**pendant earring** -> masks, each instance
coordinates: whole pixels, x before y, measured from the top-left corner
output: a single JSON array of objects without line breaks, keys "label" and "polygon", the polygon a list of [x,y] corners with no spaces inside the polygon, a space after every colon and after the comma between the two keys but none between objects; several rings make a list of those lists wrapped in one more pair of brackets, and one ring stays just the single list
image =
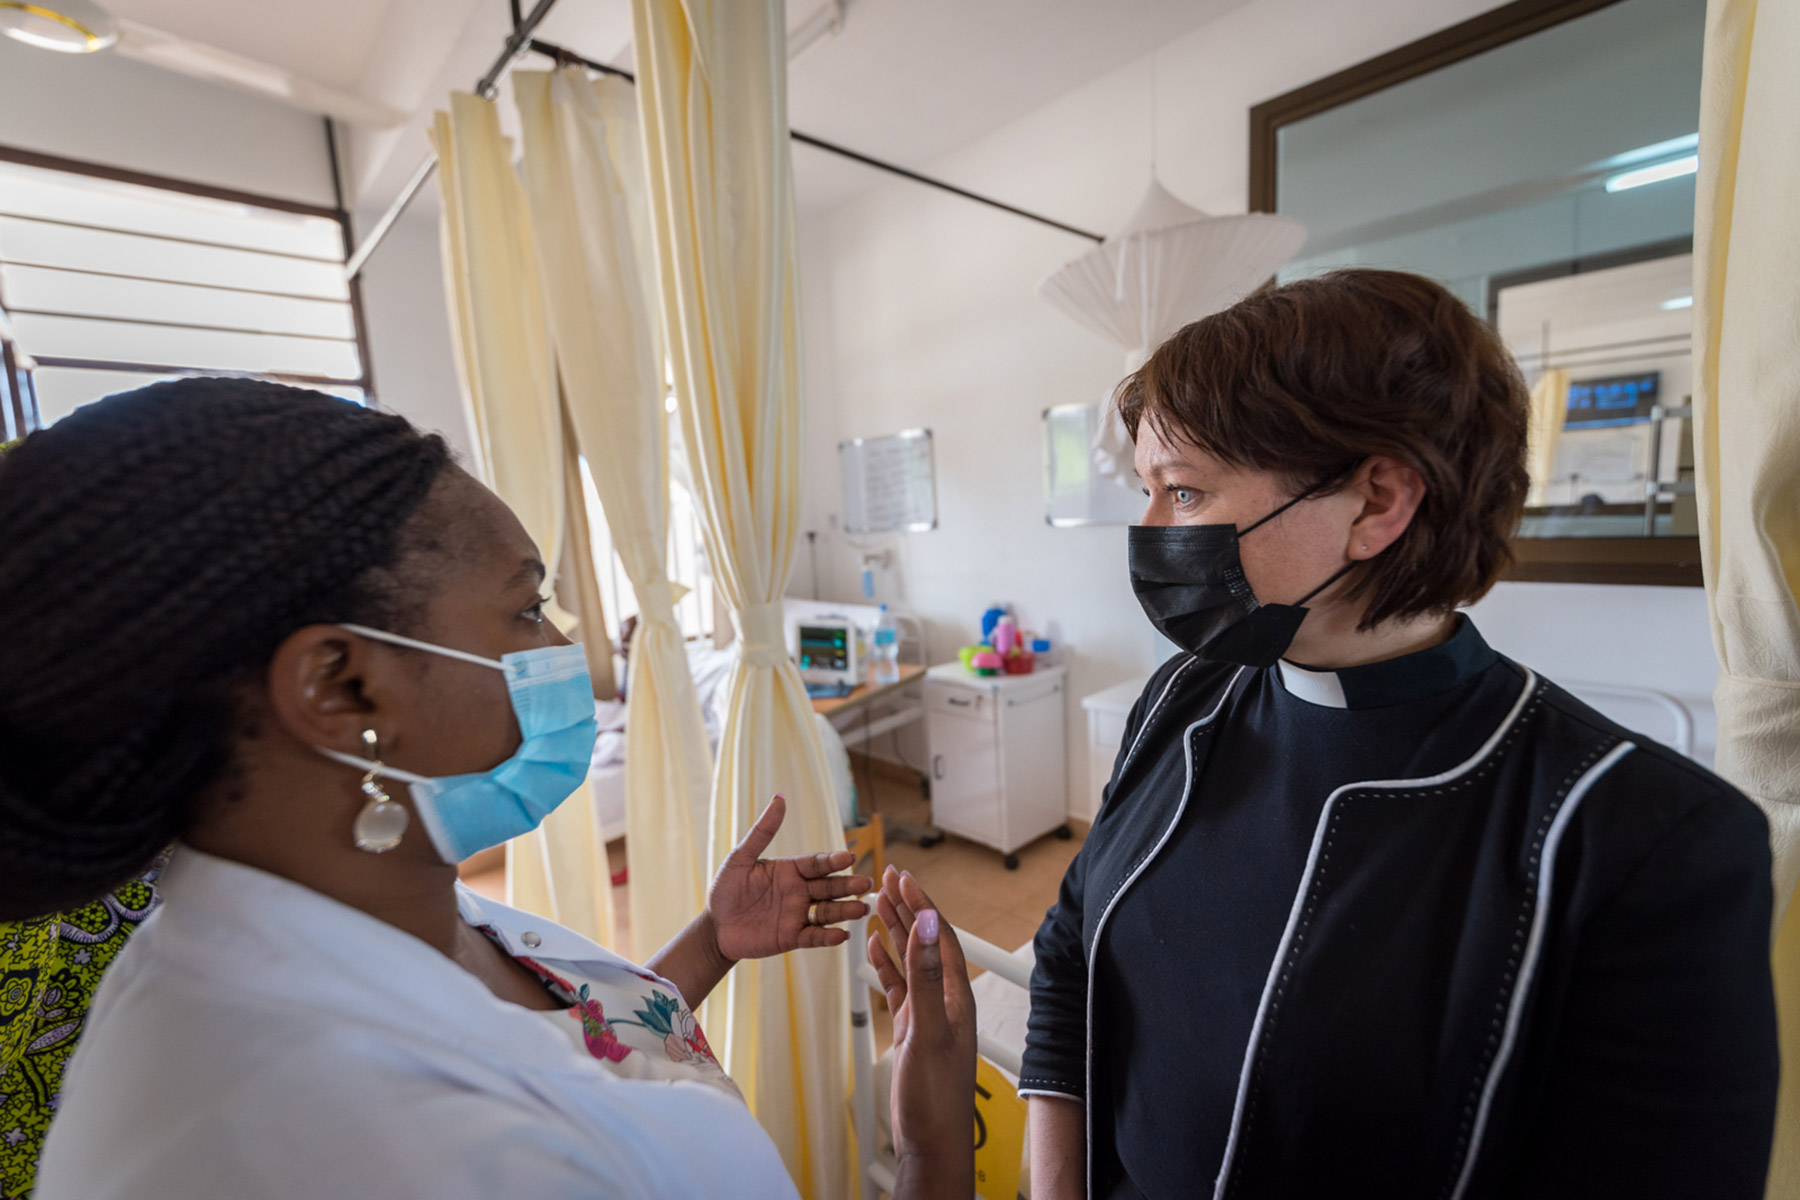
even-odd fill
[{"label": "pendant earring", "polygon": [[376,734],[372,729],[365,729],[362,735],[368,758],[374,765],[365,773],[360,786],[368,801],[357,816],[353,828],[356,849],[375,854],[385,853],[399,844],[409,824],[410,815],[405,806],[393,800],[377,777],[381,765]]}]

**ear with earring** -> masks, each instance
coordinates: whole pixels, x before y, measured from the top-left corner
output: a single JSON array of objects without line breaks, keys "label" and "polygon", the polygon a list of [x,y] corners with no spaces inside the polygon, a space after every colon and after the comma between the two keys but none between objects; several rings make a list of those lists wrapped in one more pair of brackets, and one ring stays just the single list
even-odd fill
[{"label": "ear with earring", "polygon": [[410,821],[410,815],[405,806],[393,800],[377,778],[381,765],[377,736],[372,729],[365,729],[362,734],[367,759],[373,764],[361,780],[360,790],[369,799],[356,818],[353,828],[355,847],[362,851],[378,854],[391,850],[400,843]]}]

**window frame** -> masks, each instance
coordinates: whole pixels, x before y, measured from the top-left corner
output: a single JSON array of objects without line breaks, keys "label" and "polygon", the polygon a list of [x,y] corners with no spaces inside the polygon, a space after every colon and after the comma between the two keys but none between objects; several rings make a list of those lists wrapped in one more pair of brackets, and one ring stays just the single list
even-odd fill
[{"label": "window frame", "polygon": [[[333,221],[339,226],[343,261],[347,262],[355,245],[350,215],[344,207],[332,124],[325,119],[324,147],[331,160],[336,207],[327,206],[76,159],[0,144],[0,163],[43,169]],[[0,295],[0,431],[15,438],[41,426],[32,378],[33,367],[98,370],[158,376],[208,374],[210,369],[175,363],[156,363],[34,355],[11,333],[4,294]],[[344,378],[277,372],[254,372],[255,378],[313,388],[358,388],[368,406],[379,408],[370,356],[367,326],[359,277],[349,276],[346,282],[359,368],[358,377]],[[208,284],[184,284],[214,290],[235,290]]]},{"label": "window frame", "polygon": [[[1621,0],[1517,0],[1256,105],[1249,112],[1249,211],[1277,212],[1280,128],[1608,7]],[[1502,578],[1515,581],[1564,582],[1638,585],[1703,586],[1699,538],[1684,536],[1512,538],[1514,561]]]}]

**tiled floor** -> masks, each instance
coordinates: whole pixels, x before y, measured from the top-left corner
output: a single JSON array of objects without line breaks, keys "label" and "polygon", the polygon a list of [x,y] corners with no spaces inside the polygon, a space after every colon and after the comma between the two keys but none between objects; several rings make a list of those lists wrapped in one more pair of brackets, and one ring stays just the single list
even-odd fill
[{"label": "tiled floor", "polygon": [[[1019,869],[1007,871],[999,852],[952,835],[931,849],[891,839],[885,849],[890,862],[912,873],[951,923],[1009,952],[1030,940],[1055,899],[1062,877],[1081,844],[1081,827],[1076,825],[1076,837],[1065,841],[1048,835],[1019,850]],[[890,830],[900,821],[923,825],[929,821],[929,803],[916,785],[879,774],[875,776],[875,810],[881,813]],[[859,784],[869,778],[859,770]]]}]

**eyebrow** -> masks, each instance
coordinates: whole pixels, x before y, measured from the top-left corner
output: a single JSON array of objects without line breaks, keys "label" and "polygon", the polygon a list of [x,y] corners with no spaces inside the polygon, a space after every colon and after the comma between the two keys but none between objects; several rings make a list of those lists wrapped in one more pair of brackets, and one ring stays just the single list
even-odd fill
[{"label": "eyebrow", "polygon": [[523,559],[520,569],[510,577],[502,587],[502,592],[508,592],[528,582],[540,586],[548,573],[544,563],[537,559],[528,557]]}]

